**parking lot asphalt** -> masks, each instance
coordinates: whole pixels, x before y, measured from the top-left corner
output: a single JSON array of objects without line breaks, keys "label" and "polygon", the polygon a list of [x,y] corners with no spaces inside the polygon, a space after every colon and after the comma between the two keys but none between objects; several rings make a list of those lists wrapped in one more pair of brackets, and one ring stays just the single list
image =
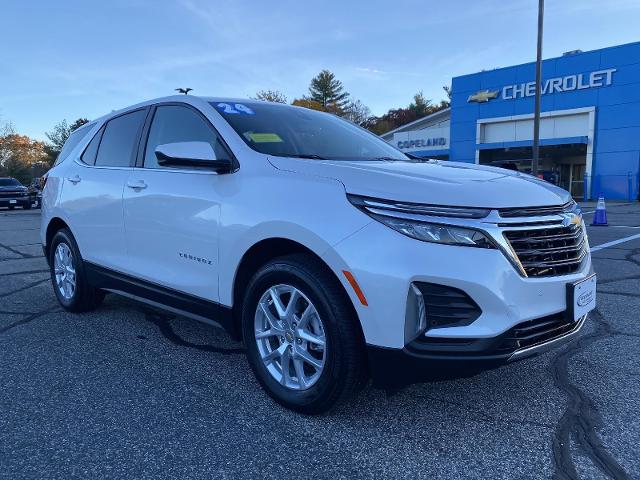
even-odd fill
[{"label": "parking lot asphalt", "polygon": [[[320,478],[640,478],[640,247],[640,237],[599,250],[592,255],[599,281],[597,310],[591,315],[577,340],[557,350],[469,378],[415,385],[394,393],[368,388],[356,400],[320,417],[305,417],[280,408],[261,391],[244,358],[242,345],[231,341],[222,331],[109,294],[99,310],[82,316],[63,312],[55,301],[39,241],[39,211],[1,211],[0,219],[0,478]],[[591,247],[640,233],[640,205],[609,205],[609,227],[588,227]]]}]

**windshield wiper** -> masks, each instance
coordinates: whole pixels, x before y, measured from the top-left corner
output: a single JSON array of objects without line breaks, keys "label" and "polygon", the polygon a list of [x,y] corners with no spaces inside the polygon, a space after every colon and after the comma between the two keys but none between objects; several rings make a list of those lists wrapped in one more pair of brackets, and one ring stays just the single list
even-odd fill
[{"label": "windshield wiper", "polygon": [[276,156],[292,158],[305,158],[323,160],[328,160],[328,158],[315,154],[277,154]]},{"label": "windshield wiper", "polygon": [[383,156],[381,157],[375,157],[370,159],[370,160],[375,161],[404,161],[413,160],[422,161],[426,161],[426,159],[423,159],[419,157],[410,156],[410,157],[405,159],[393,157]]}]

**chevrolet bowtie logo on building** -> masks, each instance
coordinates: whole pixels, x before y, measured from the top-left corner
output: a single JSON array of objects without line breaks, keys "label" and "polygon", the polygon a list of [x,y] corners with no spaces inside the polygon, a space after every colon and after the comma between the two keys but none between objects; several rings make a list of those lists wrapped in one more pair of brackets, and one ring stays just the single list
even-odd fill
[{"label": "chevrolet bowtie logo on building", "polygon": [[499,94],[499,91],[494,91],[484,90],[478,92],[475,94],[468,97],[468,102],[472,102],[483,103],[490,101],[489,100],[497,98]]}]

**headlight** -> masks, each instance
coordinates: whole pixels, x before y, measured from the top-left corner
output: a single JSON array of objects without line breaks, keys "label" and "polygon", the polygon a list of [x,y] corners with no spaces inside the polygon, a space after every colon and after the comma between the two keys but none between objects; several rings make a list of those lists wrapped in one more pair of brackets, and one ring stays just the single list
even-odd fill
[{"label": "headlight", "polygon": [[[347,194],[347,198],[352,205],[379,222],[407,236],[424,242],[441,243],[445,245],[461,245],[469,247],[488,248],[497,248],[494,242],[479,229],[450,225],[433,221],[434,217],[448,218],[456,218],[451,223],[455,223],[461,219],[478,219],[486,217],[490,212],[486,208],[427,205],[386,200],[377,198],[363,197],[359,195]],[[423,220],[419,217],[430,217]]]},{"label": "headlight", "polygon": [[377,215],[369,215],[374,219],[399,232],[412,238],[427,242],[451,245],[467,246],[483,248],[496,248],[494,244],[485,234],[478,230],[449,225],[424,222]]}]

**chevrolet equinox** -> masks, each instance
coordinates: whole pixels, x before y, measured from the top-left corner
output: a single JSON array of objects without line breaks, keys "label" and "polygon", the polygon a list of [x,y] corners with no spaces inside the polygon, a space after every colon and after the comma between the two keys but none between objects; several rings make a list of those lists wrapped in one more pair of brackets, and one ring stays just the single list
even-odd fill
[{"label": "chevrolet equinox", "polygon": [[74,131],[47,177],[43,194],[41,237],[55,294],[62,307],[74,313],[95,309],[109,291],[223,328],[245,344],[249,364],[262,387],[280,404],[303,413],[320,413],[360,390],[369,381],[387,388],[436,378],[468,375],[542,352],[574,337],[595,305],[595,286],[586,231],[579,208],[566,191],[525,173],[487,166],[410,157],[369,132],[334,115],[286,105],[246,100],[176,96],[145,102],[102,117]]}]

